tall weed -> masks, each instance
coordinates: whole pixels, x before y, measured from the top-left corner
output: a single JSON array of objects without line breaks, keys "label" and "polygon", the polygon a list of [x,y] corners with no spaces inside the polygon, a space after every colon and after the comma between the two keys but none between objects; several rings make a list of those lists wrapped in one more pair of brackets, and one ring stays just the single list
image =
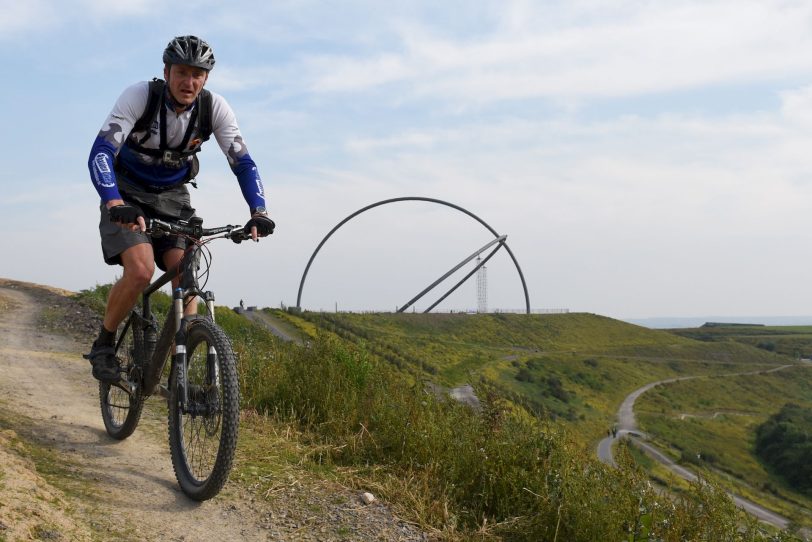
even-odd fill
[{"label": "tall weed", "polygon": [[594,453],[576,442],[560,426],[544,422],[510,407],[498,397],[486,394],[481,412],[427,392],[421,384],[410,384],[388,365],[380,363],[361,348],[333,338],[319,337],[307,348],[277,344],[272,362],[274,378],[256,378],[268,370],[254,365],[269,365],[246,351],[241,357],[241,373],[254,376],[244,379],[246,402],[259,410],[294,421],[313,435],[314,443],[329,451],[318,460],[359,467],[374,467],[404,481],[401,486],[417,502],[415,514],[422,521],[444,531],[468,537],[487,535],[512,540],[574,540],[769,540],[758,527],[748,522],[722,491],[708,484],[699,484],[676,500],[659,495],[621,447],[619,468],[610,468],[595,460]]}]

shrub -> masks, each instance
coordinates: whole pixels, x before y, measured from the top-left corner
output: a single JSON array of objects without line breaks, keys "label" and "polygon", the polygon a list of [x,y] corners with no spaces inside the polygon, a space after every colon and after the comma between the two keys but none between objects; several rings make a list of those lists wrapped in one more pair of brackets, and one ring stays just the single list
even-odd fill
[{"label": "shrub", "polygon": [[784,405],[780,411],[772,416],[756,429],[755,449],[758,456],[778,474],[783,477],[790,486],[812,496],[812,410],[789,403]]},{"label": "shrub", "polygon": [[[409,384],[387,364],[375,362],[363,349],[326,337],[319,337],[308,349],[279,344],[271,362],[275,378],[243,378],[247,402],[259,409],[298,423],[325,452],[316,460],[356,466],[372,466],[402,481],[402,490],[390,496],[396,499],[408,492],[421,521],[437,528],[464,533],[484,532],[511,540],[562,540],[583,541],[606,540],[760,540],[754,527],[741,528],[743,516],[722,491],[704,483],[676,500],[658,495],[621,445],[618,468],[610,468],[597,461],[592,450],[577,444],[561,427],[543,422],[506,402],[492,387],[476,389],[483,404],[481,412],[424,391],[421,385]],[[241,362],[243,374],[261,375],[270,370],[253,364],[269,365],[245,350]],[[548,381],[548,385],[563,392],[560,382]]]}]

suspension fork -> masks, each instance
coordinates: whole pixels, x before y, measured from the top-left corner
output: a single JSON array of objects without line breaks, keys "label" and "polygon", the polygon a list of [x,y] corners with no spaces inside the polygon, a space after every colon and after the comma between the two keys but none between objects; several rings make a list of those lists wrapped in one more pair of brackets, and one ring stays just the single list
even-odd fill
[{"label": "suspension fork", "polygon": [[[213,323],[215,318],[214,305],[215,298],[213,292],[209,291],[201,293],[193,289],[188,290],[178,287],[173,292],[173,310],[175,317],[175,350],[174,361],[178,375],[178,384],[181,402],[181,412],[189,413],[188,359],[187,342],[187,335],[188,327],[183,325],[184,319],[184,300],[190,295],[199,295],[204,298],[209,316]],[[209,344],[207,354],[207,371],[208,385],[219,386],[219,367],[217,361],[217,352],[214,344]]]},{"label": "suspension fork", "polygon": [[[209,344],[207,355],[207,377],[212,380],[208,384],[210,385],[219,386],[219,367],[217,361],[217,353],[214,345]],[[204,297],[208,312],[212,322],[215,322],[214,294],[211,290],[204,293]]]},{"label": "suspension fork", "polygon": [[181,410],[185,411],[188,404],[188,370],[186,344],[186,334],[183,327],[184,319],[184,289],[179,287],[173,290],[173,308],[175,319],[175,347],[174,362],[177,373],[177,383],[181,401]]},{"label": "suspension fork", "polygon": [[206,306],[207,310],[213,323],[215,320],[215,314],[214,309],[215,311],[214,302],[215,300],[214,293],[210,291],[203,292],[203,296]]}]

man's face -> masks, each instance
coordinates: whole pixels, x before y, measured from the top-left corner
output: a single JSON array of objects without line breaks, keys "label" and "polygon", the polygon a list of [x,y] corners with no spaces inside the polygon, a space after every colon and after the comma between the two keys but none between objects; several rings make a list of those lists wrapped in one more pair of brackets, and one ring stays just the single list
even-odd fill
[{"label": "man's face", "polygon": [[188,107],[193,103],[203,88],[208,76],[208,72],[204,69],[180,64],[173,64],[168,68],[164,68],[164,75],[169,87],[172,96],[177,103]]}]

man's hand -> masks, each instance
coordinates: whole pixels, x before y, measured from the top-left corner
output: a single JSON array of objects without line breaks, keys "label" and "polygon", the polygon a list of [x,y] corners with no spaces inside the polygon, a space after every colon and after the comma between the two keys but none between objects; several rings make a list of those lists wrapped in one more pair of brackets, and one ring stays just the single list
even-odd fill
[{"label": "man's hand", "polygon": [[146,225],[143,215],[140,210],[133,206],[127,204],[122,200],[112,200],[106,203],[111,222],[119,224],[123,228],[129,229],[131,231],[146,231]]},{"label": "man's hand", "polygon": [[259,237],[264,237],[272,234],[275,228],[275,223],[265,213],[255,212],[250,220],[246,224],[244,227],[244,231],[251,234],[252,240],[257,242]]}]

